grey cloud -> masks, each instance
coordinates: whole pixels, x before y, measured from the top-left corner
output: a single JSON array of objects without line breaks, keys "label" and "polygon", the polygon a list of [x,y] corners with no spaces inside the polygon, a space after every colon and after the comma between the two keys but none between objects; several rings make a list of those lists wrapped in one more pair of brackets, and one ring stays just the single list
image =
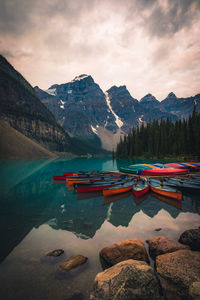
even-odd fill
[{"label": "grey cloud", "polygon": [[6,33],[16,35],[22,34],[28,30],[35,27],[44,27],[44,25],[47,25],[47,31],[48,29],[48,22],[52,19],[50,18],[59,17],[64,19],[66,23],[72,24],[76,24],[83,15],[85,11],[90,11],[97,1],[93,0],[88,0],[84,1],[80,0],[42,0],[44,1],[36,0],[0,0],[0,31],[5,34]]},{"label": "grey cloud", "polygon": [[14,33],[18,34],[23,32],[33,25],[31,21],[30,15],[35,9],[35,2],[33,1],[19,0],[0,0],[0,31],[3,33]]},{"label": "grey cloud", "polygon": [[[195,68],[199,69],[199,52],[195,49],[199,49],[198,27],[200,23],[200,0],[70,0],[0,0],[0,47],[3,51],[3,55],[11,59],[14,65],[21,68],[32,81],[32,85],[41,85],[48,86],[58,81],[63,82],[63,78],[71,78],[80,73],[87,73],[94,74],[98,79],[101,86],[105,85],[108,90],[110,83],[122,85],[126,84],[133,92],[136,97],[142,97],[144,88],[149,92],[162,94],[167,91],[185,88],[184,92],[194,89],[183,82],[188,82],[188,77],[197,87]],[[190,27],[195,22],[196,26]],[[24,60],[24,56],[30,56]],[[185,32],[180,29],[186,28]]]},{"label": "grey cloud", "polygon": [[[106,10],[112,15],[113,13],[124,14],[126,22],[130,23],[127,34],[130,34],[130,27],[134,28],[136,18],[141,20],[141,26],[152,36],[163,37],[163,36],[172,34],[178,31],[183,27],[190,26],[195,18],[199,16],[200,2],[199,0],[168,0],[164,1],[152,0],[85,0],[9,0],[0,0],[0,30],[2,33],[15,34],[22,34],[27,30],[35,26],[38,28],[46,26],[48,31],[48,23],[51,19],[56,17],[63,18],[66,24],[78,26],[80,19],[84,18],[84,14],[87,15],[94,11],[98,12],[103,15]],[[167,2],[166,9],[163,8],[163,3]],[[196,5],[196,9],[194,9],[194,5]]]},{"label": "grey cloud", "polygon": [[144,24],[146,24],[146,29],[152,36],[156,36],[160,38],[167,35],[172,35],[177,32],[183,28],[188,27],[192,24],[194,20],[200,16],[200,0],[178,0],[176,1],[172,0],[168,0],[167,4],[167,8],[165,9],[158,3],[153,7],[152,11],[148,17],[144,18]]},{"label": "grey cloud", "polygon": [[166,35],[170,36],[182,29],[191,25],[193,21],[200,17],[200,1],[198,0],[148,0],[126,0],[125,3],[127,7],[126,21],[134,26],[134,22],[135,18],[141,19],[140,25],[151,37],[155,36],[161,38]]}]

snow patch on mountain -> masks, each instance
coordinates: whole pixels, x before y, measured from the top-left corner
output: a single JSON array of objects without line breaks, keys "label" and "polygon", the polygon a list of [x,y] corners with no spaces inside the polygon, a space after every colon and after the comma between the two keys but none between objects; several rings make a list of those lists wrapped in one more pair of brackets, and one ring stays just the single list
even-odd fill
[{"label": "snow patch on mountain", "polygon": [[106,91],[105,93],[105,97],[107,104],[109,108],[109,109],[114,116],[115,118],[115,123],[117,124],[118,128],[121,128],[123,125],[123,123],[120,118],[116,115],[111,106],[110,101],[109,95]]},{"label": "snow patch on mountain", "polygon": [[138,118],[139,123],[143,123],[142,117],[145,115],[140,115],[142,116]]},{"label": "snow patch on mountain", "polygon": [[93,132],[97,135],[98,135],[97,129],[95,128],[91,125],[91,128]]},{"label": "snow patch on mountain", "polygon": [[47,93],[51,95],[56,96],[56,88],[54,88],[46,90]]},{"label": "snow patch on mountain", "polygon": [[59,100],[61,105],[60,106],[61,110],[62,109],[66,108],[64,106],[65,102],[60,99],[61,100]]},{"label": "snow patch on mountain", "polygon": [[86,75],[87,74],[81,74],[83,75],[76,76],[71,82],[79,81],[90,76]]}]

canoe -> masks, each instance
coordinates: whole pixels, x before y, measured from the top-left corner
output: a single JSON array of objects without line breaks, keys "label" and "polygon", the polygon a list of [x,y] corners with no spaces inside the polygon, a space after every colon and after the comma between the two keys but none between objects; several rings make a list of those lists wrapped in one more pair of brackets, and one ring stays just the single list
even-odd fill
[{"label": "canoe", "polygon": [[88,179],[77,179],[75,180],[76,179],[68,181],[66,179],[66,181],[68,185],[72,186],[76,183],[90,183],[90,180]]},{"label": "canoe", "polygon": [[198,170],[200,168],[196,165],[195,165],[188,163],[183,163],[183,165],[190,167],[190,169],[194,170]]},{"label": "canoe", "polygon": [[65,182],[66,178],[65,176],[64,176],[53,176],[53,180],[64,180]]},{"label": "canoe", "polygon": [[141,173],[141,175],[152,176],[166,176],[184,174],[188,174],[189,172],[189,170],[187,169],[181,169],[165,168],[161,168],[163,169],[159,169],[143,170]]},{"label": "canoe", "polygon": [[166,185],[170,186],[175,187],[179,190],[186,192],[195,193],[200,193],[200,182],[195,182],[195,184],[192,180],[192,182],[180,180],[175,180],[170,178],[170,179],[166,181]]},{"label": "canoe", "polygon": [[78,176],[78,173],[67,172],[63,172],[63,176]]},{"label": "canoe", "polygon": [[189,164],[196,167],[195,171],[196,170],[199,171],[200,169],[200,163],[197,163],[189,162]]},{"label": "canoe", "polygon": [[[146,170],[153,169],[153,166],[148,164],[133,164],[135,165],[130,165],[126,167],[121,167],[118,169],[122,172],[136,174],[140,174],[142,170]],[[155,168],[157,169],[161,169],[157,167],[154,167],[155,170]]]},{"label": "canoe", "polygon": [[102,171],[96,171],[88,172],[81,171],[72,173],[68,172],[63,172],[63,176],[72,177],[76,176],[81,177],[97,176],[103,176],[107,175],[108,176],[112,176],[113,174],[112,172]]},{"label": "canoe", "polygon": [[151,168],[152,169],[159,169],[164,168],[164,165],[162,164],[156,163],[158,164],[144,164],[142,165],[147,166]]},{"label": "canoe", "polygon": [[120,167],[120,171],[123,172],[127,173],[131,173],[139,175],[147,175],[151,176],[155,175],[159,176],[171,175],[182,174],[186,174],[189,172],[188,168],[183,169],[177,168],[178,169],[172,168],[165,168],[164,165],[158,164],[134,164],[136,165],[131,165],[127,167]]},{"label": "canoe", "polygon": [[179,178],[174,177],[176,178],[172,177],[172,178],[170,177],[168,178],[166,178],[167,183],[168,182],[170,182],[179,183],[177,184],[182,183],[195,185],[199,185],[200,187],[200,180],[198,179],[186,178],[178,177]]},{"label": "canoe", "polygon": [[189,167],[187,166],[182,165],[184,164],[178,163],[168,163],[164,165],[167,167],[178,169],[186,169]]},{"label": "canoe", "polygon": [[119,182],[110,183],[94,184],[92,184],[88,186],[78,186],[76,189],[78,194],[79,193],[84,193],[91,192],[102,191],[104,189],[117,185],[119,185],[126,182],[127,181],[117,181]]},{"label": "canoe", "polygon": [[73,185],[74,183],[83,182],[89,182],[102,181],[106,180],[105,181],[109,180],[107,181],[118,179],[120,179],[120,176],[113,177],[115,176],[109,177],[111,176],[107,177],[103,177],[91,176],[82,177],[76,176],[78,177],[66,177],[66,182],[69,184]]},{"label": "canoe", "polygon": [[169,163],[165,165],[168,167],[179,169],[183,169],[196,170],[198,169],[198,166],[188,163]]},{"label": "canoe", "polygon": [[190,179],[198,182],[199,181],[200,183],[200,176],[189,175],[188,178]]},{"label": "canoe", "polygon": [[175,199],[180,200],[182,200],[182,193],[178,191],[177,190],[164,185],[162,186],[150,184],[150,187],[152,191],[161,195],[164,196]]},{"label": "canoe", "polygon": [[113,179],[107,180],[95,180],[97,181],[90,180],[87,182],[88,181],[83,182],[85,181],[81,181],[74,183],[74,186],[75,188],[84,186],[88,186],[101,185],[101,184],[103,185],[107,183],[118,183],[118,182],[120,183],[125,181],[126,180],[130,180],[130,179],[114,178]]},{"label": "canoe", "polygon": [[102,194],[103,192],[103,196],[109,196],[123,193],[127,192],[131,190],[133,186],[133,182],[130,182],[123,184],[108,188],[104,189],[103,188]]},{"label": "canoe", "polygon": [[140,181],[134,184],[132,189],[133,193],[136,197],[140,197],[147,193],[150,189],[148,184],[146,183],[148,182],[142,183],[144,182]]},{"label": "canoe", "polygon": [[200,167],[200,163],[190,162],[189,161],[190,164]]}]

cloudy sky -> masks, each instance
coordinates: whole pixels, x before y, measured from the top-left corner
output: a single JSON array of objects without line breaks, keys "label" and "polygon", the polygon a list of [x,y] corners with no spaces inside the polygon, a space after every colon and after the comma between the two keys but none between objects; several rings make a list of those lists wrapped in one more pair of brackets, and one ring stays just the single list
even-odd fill
[{"label": "cloudy sky", "polygon": [[44,89],[55,83],[63,83],[72,80],[77,74],[90,74],[104,91],[114,85],[126,85],[133,97],[139,99],[150,92],[160,100],[164,99],[172,90],[179,97],[186,97],[200,93],[200,0],[41,0],[0,0],[0,51],[8,60],[33,86],[37,85]]}]

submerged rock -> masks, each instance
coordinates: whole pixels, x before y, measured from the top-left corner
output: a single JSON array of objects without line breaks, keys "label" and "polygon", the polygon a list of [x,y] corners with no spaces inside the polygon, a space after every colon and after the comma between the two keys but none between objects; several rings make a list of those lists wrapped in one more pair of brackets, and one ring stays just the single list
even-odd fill
[{"label": "submerged rock", "polygon": [[70,271],[72,269],[76,268],[81,265],[85,263],[88,259],[88,258],[81,255],[78,255],[74,256],[64,262],[60,264],[60,268],[65,271]]},{"label": "submerged rock", "polygon": [[158,279],[156,277],[152,268],[147,263],[143,261],[139,261],[130,259],[119,263],[108,269],[103,272],[97,274],[94,281],[94,285],[93,290],[90,296],[90,300],[112,300],[110,299],[123,300],[133,299],[142,300],[160,300],[161,298]]},{"label": "submerged rock", "polygon": [[194,282],[200,282],[200,252],[188,250],[179,250],[174,252],[161,255],[156,257],[156,268],[166,299],[171,300],[187,300],[194,299],[190,295],[194,294],[198,294],[199,283],[194,285]]},{"label": "submerged rock", "polygon": [[146,249],[143,242],[142,242],[138,239],[128,239],[130,240],[125,240],[111,245],[104,248],[100,251],[100,258],[104,268],[109,267],[114,265],[122,261],[130,259],[139,260],[149,262],[149,261]]},{"label": "submerged rock", "polygon": [[57,257],[64,253],[64,250],[62,249],[58,249],[51,251],[46,254],[48,256]]},{"label": "submerged rock", "polygon": [[189,247],[167,237],[163,236],[158,236],[156,237],[155,237],[150,240],[148,240],[149,248],[149,252],[152,259],[155,259],[155,257],[162,254],[169,253],[179,250],[184,249],[189,249]]},{"label": "submerged rock", "polygon": [[193,229],[187,230],[181,234],[180,239],[179,237],[179,242],[183,244],[189,245],[192,250],[196,251],[200,251],[200,227],[197,229]]},{"label": "submerged rock", "polygon": [[156,228],[155,231],[161,231],[163,229],[161,228]]}]

